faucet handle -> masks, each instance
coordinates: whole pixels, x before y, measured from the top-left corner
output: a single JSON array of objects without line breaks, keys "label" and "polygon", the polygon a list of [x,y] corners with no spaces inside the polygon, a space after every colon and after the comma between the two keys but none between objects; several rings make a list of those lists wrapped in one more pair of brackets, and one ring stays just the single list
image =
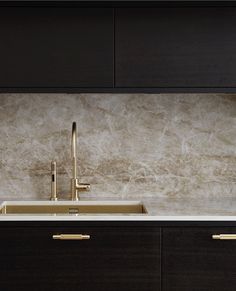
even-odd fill
[{"label": "faucet handle", "polygon": [[78,191],[89,191],[90,189],[90,184],[84,183],[78,183],[76,188],[77,188]]}]

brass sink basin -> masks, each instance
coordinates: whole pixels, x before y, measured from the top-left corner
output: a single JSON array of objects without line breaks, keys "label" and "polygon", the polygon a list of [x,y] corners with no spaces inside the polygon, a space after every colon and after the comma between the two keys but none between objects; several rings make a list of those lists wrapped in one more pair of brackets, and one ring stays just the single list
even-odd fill
[{"label": "brass sink basin", "polygon": [[20,215],[53,214],[62,214],[66,215],[85,214],[144,214],[148,212],[145,207],[140,201],[117,201],[95,202],[94,201],[88,202],[81,201],[77,202],[36,202],[5,202],[1,205],[0,210],[1,215]]}]

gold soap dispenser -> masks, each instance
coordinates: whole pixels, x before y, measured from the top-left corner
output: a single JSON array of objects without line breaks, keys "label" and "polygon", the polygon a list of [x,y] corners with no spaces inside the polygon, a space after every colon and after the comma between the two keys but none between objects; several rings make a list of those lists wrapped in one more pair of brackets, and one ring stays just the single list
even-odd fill
[{"label": "gold soap dispenser", "polygon": [[56,201],[58,200],[57,195],[57,166],[56,161],[52,161],[51,164],[51,201]]}]

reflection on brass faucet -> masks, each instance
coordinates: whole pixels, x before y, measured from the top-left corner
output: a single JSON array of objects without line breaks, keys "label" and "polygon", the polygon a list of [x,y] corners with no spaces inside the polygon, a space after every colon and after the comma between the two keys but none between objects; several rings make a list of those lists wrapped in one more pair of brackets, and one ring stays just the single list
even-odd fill
[{"label": "reflection on brass faucet", "polygon": [[90,188],[90,184],[79,183],[79,179],[77,177],[77,137],[76,122],[73,122],[72,127],[72,135],[71,146],[72,164],[72,169],[71,188],[71,199],[76,201],[79,200],[79,195],[77,194],[81,191],[88,191]]}]

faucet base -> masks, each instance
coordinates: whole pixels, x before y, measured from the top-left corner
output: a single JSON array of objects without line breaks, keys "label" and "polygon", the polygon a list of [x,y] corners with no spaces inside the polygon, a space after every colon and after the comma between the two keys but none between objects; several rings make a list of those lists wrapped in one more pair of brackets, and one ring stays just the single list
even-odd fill
[{"label": "faucet base", "polygon": [[74,201],[78,201],[79,199],[78,195],[77,186],[79,182],[77,178],[72,178],[71,181],[71,200]]},{"label": "faucet base", "polygon": [[49,200],[53,201],[58,201],[58,198],[54,197]]},{"label": "faucet base", "polygon": [[77,201],[79,200],[79,196],[78,193],[84,191],[89,191],[90,189],[90,184],[80,183],[79,182],[78,178],[72,178],[71,181],[71,198],[73,201]]}]

